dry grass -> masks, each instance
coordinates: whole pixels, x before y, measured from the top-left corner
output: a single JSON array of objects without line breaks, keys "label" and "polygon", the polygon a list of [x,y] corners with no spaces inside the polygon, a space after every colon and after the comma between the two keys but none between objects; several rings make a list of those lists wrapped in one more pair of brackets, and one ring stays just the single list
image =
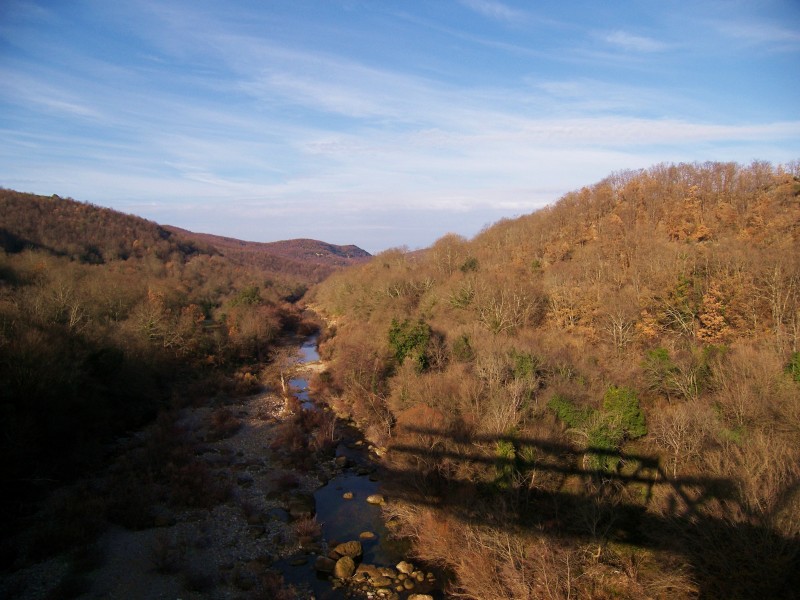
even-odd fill
[{"label": "dry grass", "polygon": [[298,538],[318,538],[322,532],[322,526],[316,519],[316,517],[306,517],[297,520],[292,525],[294,531]]},{"label": "dry grass", "polygon": [[233,412],[231,408],[223,407],[215,410],[210,416],[208,438],[211,441],[216,441],[230,437],[234,435],[241,429],[243,423]]}]

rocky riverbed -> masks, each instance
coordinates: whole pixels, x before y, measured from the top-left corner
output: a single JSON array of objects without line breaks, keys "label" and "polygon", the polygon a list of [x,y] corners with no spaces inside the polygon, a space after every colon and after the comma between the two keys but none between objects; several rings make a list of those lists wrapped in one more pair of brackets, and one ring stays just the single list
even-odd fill
[{"label": "rocky riverbed", "polygon": [[[392,538],[391,523],[385,524],[381,508],[386,500],[380,492],[378,457],[380,450],[365,442],[356,428],[338,421],[336,436],[338,440],[333,461],[333,472],[325,471],[321,478],[327,482],[314,492],[315,517],[321,526],[318,538],[306,540],[307,546],[288,559],[277,563],[287,581],[305,586],[308,593],[319,600],[333,600],[343,598],[372,598],[428,600],[441,597],[437,576],[404,560],[402,544]],[[300,350],[306,370],[292,380],[295,392],[305,410],[314,411],[324,410],[307,394],[307,378],[311,371],[321,368],[312,339]]]},{"label": "rocky riverbed", "polygon": [[[288,403],[275,393],[260,393],[218,406],[182,409],[170,431],[179,432],[193,452],[192,468],[182,476],[202,478],[201,487],[194,479],[185,493],[209,496],[185,499],[192,508],[175,508],[174,504],[156,502],[140,509],[145,514],[136,527],[109,526],[90,544],[12,571],[0,580],[0,597],[34,599],[66,598],[155,599],[305,599],[374,598],[425,600],[442,597],[435,575],[407,561],[383,521],[374,449],[360,439],[358,432],[327,415],[312,422],[332,428],[329,435],[339,443],[310,453],[308,440],[289,439],[288,421],[297,420],[298,403]],[[121,456],[142,454],[165,430],[156,424],[122,443]],[[91,481],[78,484],[101,494],[119,494],[116,466]],[[304,365],[299,365],[293,384],[302,389],[311,371],[319,366],[308,342],[303,348]],[[305,406],[298,410],[326,412],[296,388]],[[310,435],[320,438],[319,426]]]}]

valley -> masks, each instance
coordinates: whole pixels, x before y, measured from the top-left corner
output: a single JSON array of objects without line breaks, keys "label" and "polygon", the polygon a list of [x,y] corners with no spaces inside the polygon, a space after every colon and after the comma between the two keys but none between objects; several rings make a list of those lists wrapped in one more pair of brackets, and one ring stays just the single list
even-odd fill
[{"label": "valley", "polygon": [[2,590],[22,598],[160,597],[213,598],[450,598],[529,600],[541,598],[790,598],[800,587],[800,454],[800,173],[757,162],[666,165],[615,174],[530,215],[498,222],[470,240],[450,233],[423,250],[390,249],[371,258],[355,248],[296,239],[276,246],[194,234],[69,200],[3,191],[0,307],[4,466],[6,539]]}]

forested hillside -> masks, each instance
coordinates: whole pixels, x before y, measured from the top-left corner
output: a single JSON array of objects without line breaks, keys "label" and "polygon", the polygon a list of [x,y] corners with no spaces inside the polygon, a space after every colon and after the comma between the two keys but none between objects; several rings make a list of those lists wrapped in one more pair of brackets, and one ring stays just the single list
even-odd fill
[{"label": "forested hillside", "polygon": [[[190,240],[143,219],[68,199],[44,197],[4,190],[0,191],[0,396],[0,437],[3,525],[26,527],[22,518],[35,508],[31,500],[102,463],[113,439],[148,422],[164,410],[221,395],[247,394],[260,387],[259,372],[281,334],[304,327],[299,309],[287,300],[314,282],[299,273],[277,273],[232,261],[208,244]],[[123,502],[140,503],[146,479],[175,477],[158,469],[177,468],[173,457],[162,460],[156,470],[144,472],[137,492],[117,490]],[[191,471],[191,460],[184,458],[177,465]],[[51,534],[48,544],[52,549],[60,544]],[[193,485],[205,486],[199,476]]]},{"label": "forested hillside", "polygon": [[389,510],[420,557],[451,569],[463,598],[511,599],[572,597],[677,598],[793,597],[800,588],[800,175],[797,162],[782,168],[759,162],[746,166],[728,163],[661,165],[646,170],[620,173],[565,196],[544,211],[491,226],[471,241],[449,234],[422,254],[390,249],[362,266],[334,275],[315,288],[313,302],[331,323],[321,350],[333,365],[317,382],[335,406],[362,422],[373,439],[389,446],[388,463],[398,479]]},{"label": "forested hillside", "polygon": [[242,264],[253,266],[283,276],[301,277],[305,280],[316,283],[324,279],[333,272],[341,268],[364,262],[370,258],[370,254],[354,245],[341,246],[310,239],[299,239],[265,243],[251,242],[209,234],[189,232],[175,227],[167,227],[167,229],[202,244],[210,245],[230,259]]}]

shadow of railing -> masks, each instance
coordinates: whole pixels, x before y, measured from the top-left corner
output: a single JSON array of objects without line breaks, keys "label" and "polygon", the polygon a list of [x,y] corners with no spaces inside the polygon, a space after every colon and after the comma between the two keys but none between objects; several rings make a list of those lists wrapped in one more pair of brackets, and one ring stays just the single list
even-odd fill
[{"label": "shadow of railing", "polygon": [[[770,515],[754,514],[739,499],[735,479],[699,476],[669,477],[657,457],[590,447],[578,450],[572,445],[525,437],[482,435],[469,436],[420,427],[405,427],[391,447],[394,459],[386,481],[396,482],[390,491],[393,497],[407,503],[432,506],[468,523],[497,527],[526,528],[543,535],[595,543],[618,542],[684,557],[703,598],[800,598],[800,538],[783,533],[771,522]],[[478,483],[462,474],[477,469],[483,469],[484,479]],[[486,482],[487,469],[497,475],[493,481]],[[797,486],[797,482],[790,482],[786,489]]]}]

